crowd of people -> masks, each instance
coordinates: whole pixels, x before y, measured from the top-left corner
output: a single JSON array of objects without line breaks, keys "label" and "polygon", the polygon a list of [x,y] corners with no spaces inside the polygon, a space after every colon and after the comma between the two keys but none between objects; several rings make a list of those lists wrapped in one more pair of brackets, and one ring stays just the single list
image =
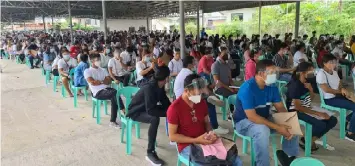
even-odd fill
[{"label": "crowd of people", "polygon": [[[305,138],[290,134],[290,126],[278,124],[271,119],[271,107],[278,112],[297,112],[298,118],[312,125],[312,151],[319,149],[315,143],[338,123],[337,118],[311,103],[316,93],[323,95],[326,104],[332,106],[355,111],[355,103],[349,99],[350,93],[344,87],[342,68],[346,70],[345,75],[352,74],[354,70],[355,34],[351,38],[348,46],[343,35],[322,34],[317,38],[315,30],[309,40],[307,35],[293,37],[293,33],[286,33],[283,40],[278,33],[273,37],[266,33],[260,41],[260,35],[253,35],[250,39],[245,35],[230,36],[208,35],[203,28],[199,39],[190,34],[185,37],[185,46],[180,45],[180,36],[177,31],[156,31],[148,33],[141,31],[132,32],[122,31],[109,32],[105,40],[103,32],[70,32],[52,33],[36,32],[7,33],[2,35],[1,46],[1,59],[7,53],[21,63],[28,63],[30,69],[41,68],[52,73],[52,77],[59,76],[61,81],[53,84],[62,84],[71,98],[74,94],[71,87],[87,87],[94,98],[101,100],[111,100],[111,111],[110,126],[119,129],[120,125],[117,115],[120,110],[126,117],[135,121],[150,124],[148,131],[148,145],[146,159],[154,165],[163,165],[164,161],[159,158],[155,150],[156,139],[161,117],[166,117],[168,125],[168,133],[170,141],[175,142],[181,156],[189,158],[196,144],[201,145],[203,152],[208,151],[208,146],[222,145],[221,136],[229,133],[228,127],[223,127],[219,125],[216,111],[218,107],[225,107],[224,99],[237,94],[236,105],[226,105],[226,118],[236,124],[234,130],[243,135],[253,138],[256,166],[269,166],[269,137],[271,133],[278,133],[284,137],[282,149],[277,151],[278,159],[283,166],[289,165],[299,155],[299,147],[305,150]],[[133,97],[130,105],[124,105],[121,96],[117,96],[117,88],[111,88],[112,84],[120,87],[135,86],[141,88]],[[351,112],[346,119],[346,139],[355,142],[355,116]],[[238,166],[243,165],[238,155],[229,160],[230,165]],[[210,151],[211,156],[218,156],[211,159],[216,162],[226,160],[226,155],[222,156]],[[287,89],[284,93],[275,85],[279,81],[287,82]],[[173,99],[167,96],[166,89],[172,89]],[[241,87],[236,86],[237,81],[243,81]],[[219,153],[228,151],[222,148]],[[84,95],[79,89],[78,95]],[[128,113],[124,110],[128,106]]]}]

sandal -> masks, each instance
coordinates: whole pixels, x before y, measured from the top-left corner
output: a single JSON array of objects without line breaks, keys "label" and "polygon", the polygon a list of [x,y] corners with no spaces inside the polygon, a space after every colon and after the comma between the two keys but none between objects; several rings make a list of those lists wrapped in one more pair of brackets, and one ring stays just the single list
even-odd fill
[{"label": "sandal", "polygon": [[[305,150],[305,140],[303,136],[300,140],[299,146],[304,150]],[[311,152],[314,152],[318,150],[320,148],[314,143],[312,143],[311,150]]]}]

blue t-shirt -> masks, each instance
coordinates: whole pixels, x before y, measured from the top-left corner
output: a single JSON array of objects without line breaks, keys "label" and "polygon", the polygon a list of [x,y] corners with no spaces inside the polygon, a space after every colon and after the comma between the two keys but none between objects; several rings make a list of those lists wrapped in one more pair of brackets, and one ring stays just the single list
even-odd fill
[{"label": "blue t-shirt", "polygon": [[236,109],[234,112],[234,121],[235,123],[247,118],[246,113],[245,115],[245,110],[255,109],[256,113],[260,116],[264,117],[265,118],[269,118],[270,112],[269,114],[271,104],[274,103],[281,102],[281,100],[278,88],[275,86],[265,86],[264,89],[260,89],[257,84],[255,78],[252,78],[243,83],[238,92],[237,97],[236,105]]},{"label": "blue t-shirt", "polygon": [[82,62],[81,61],[75,69],[74,74],[74,86],[78,87],[81,86],[86,86],[88,85],[87,82],[84,77],[84,71],[89,68],[89,65],[86,63]]}]

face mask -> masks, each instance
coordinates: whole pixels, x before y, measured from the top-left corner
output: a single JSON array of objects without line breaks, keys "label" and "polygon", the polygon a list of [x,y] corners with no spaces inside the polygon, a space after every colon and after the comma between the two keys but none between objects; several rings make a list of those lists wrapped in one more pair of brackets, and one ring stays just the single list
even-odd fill
[{"label": "face mask", "polygon": [[146,63],[150,62],[151,58],[149,57],[145,57],[145,62],[148,62]]},{"label": "face mask", "polygon": [[66,55],[63,55],[64,60],[69,60],[70,59],[70,55],[68,54],[64,54]]},{"label": "face mask", "polygon": [[201,95],[195,95],[193,96],[189,96],[188,99],[194,103],[195,104],[196,104],[200,103],[201,99]]},{"label": "face mask", "polygon": [[277,79],[277,78],[276,74],[269,74],[271,75],[267,75],[267,77],[265,81],[265,83],[268,87],[269,86],[272,84],[276,83]]},{"label": "face mask", "polygon": [[307,72],[306,78],[311,78],[315,77],[315,75],[313,71],[308,73]]},{"label": "face mask", "polygon": [[106,54],[109,54],[110,53],[110,49],[106,49]]},{"label": "face mask", "polygon": [[94,64],[95,66],[100,67],[101,61],[95,61]]},{"label": "face mask", "polygon": [[52,54],[55,50],[56,49],[50,49],[50,51]]}]

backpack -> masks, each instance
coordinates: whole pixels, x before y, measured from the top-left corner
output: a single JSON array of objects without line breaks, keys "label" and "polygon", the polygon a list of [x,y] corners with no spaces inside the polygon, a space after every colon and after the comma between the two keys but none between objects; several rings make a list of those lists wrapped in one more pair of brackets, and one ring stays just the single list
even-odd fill
[{"label": "backpack", "polygon": [[238,150],[236,144],[235,144],[227,151],[227,155],[226,160],[223,160],[219,159],[215,156],[204,156],[202,148],[198,145],[194,144],[191,144],[190,157],[189,155],[190,161],[190,162],[197,163],[195,164],[206,166],[232,166],[238,155]]}]

